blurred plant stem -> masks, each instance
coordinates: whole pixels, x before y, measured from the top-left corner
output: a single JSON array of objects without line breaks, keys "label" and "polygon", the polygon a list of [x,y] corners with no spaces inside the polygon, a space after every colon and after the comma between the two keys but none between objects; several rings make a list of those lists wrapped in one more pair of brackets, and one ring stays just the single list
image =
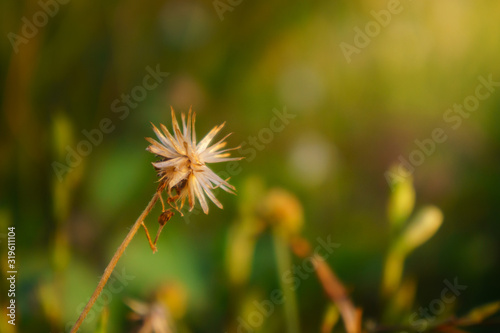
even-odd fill
[{"label": "blurred plant stem", "polygon": [[[84,165],[83,165],[73,172],[66,174],[64,178],[61,178],[54,173],[52,177],[51,195],[52,197],[52,210],[54,219],[56,223],[51,236],[51,264],[54,274],[50,280],[40,281],[37,290],[40,306],[43,311],[53,330],[56,330],[62,320],[63,312],[64,296],[59,286],[65,285],[66,271],[71,258],[69,246],[70,240],[68,222],[70,218],[72,204],[74,197],[75,190],[81,182],[84,170]],[[52,117],[51,140],[52,153],[54,160],[63,160],[66,153],[65,147],[74,146],[74,129],[70,120],[62,110],[57,110]]]},{"label": "blurred plant stem", "polygon": [[143,223],[143,221],[150,212],[159,198],[160,198],[160,193],[156,192],[147,206],[136,221],[123,241],[119,248],[118,248],[110,262],[106,268],[99,282],[97,287],[91,297],[89,301],[82,312],[77,321],[69,333],[73,333],[77,332],[83,321],[102,291],[106,283],[123,253]]},{"label": "blurred plant stem", "polygon": [[318,255],[313,255],[312,261],[316,269],[317,275],[323,286],[325,291],[332,301],[336,303],[343,318],[346,331],[349,333],[360,333],[360,322],[361,316],[359,311],[354,306],[348,295],[346,290],[331,268],[327,265],[324,259]]},{"label": "blurred plant stem", "polygon": [[315,253],[311,253],[311,244],[305,239],[298,236],[291,241],[293,252],[298,256],[307,260],[311,260],[315,268],[315,271],[327,296],[332,300],[337,307],[342,317],[344,323],[345,329],[348,333],[361,333],[361,311],[356,309],[349,296],[346,289],[342,283],[337,277],[331,268],[329,267],[324,258]]},{"label": "blurred plant stem", "polygon": [[442,224],[443,218],[443,214],[439,208],[432,206],[428,206],[421,209],[411,220],[401,234],[394,240],[386,258],[384,270],[382,291],[385,298],[391,298],[400,287],[403,274],[404,262],[406,257],[418,247],[427,241],[435,234]]},{"label": "blurred plant stem", "polygon": [[321,333],[331,333],[333,329],[337,323],[340,317],[340,315],[338,310],[335,304],[331,303],[332,304],[329,304],[323,318],[323,321],[321,327]]},{"label": "blurred plant stem", "polygon": [[283,292],[283,297],[286,301],[284,304],[287,327],[287,332],[294,333],[300,332],[300,327],[298,309],[296,295],[293,286],[285,283],[282,277],[288,272],[291,271],[291,257],[289,251],[289,247],[285,236],[278,228],[274,228],[272,233],[274,246],[278,268],[278,279],[280,283],[280,287]]},{"label": "blurred plant stem", "polygon": [[386,257],[383,275],[383,293],[388,296],[394,293],[398,288],[401,282],[405,257],[405,254],[391,249]]},{"label": "blurred plant stem", "polygon": [[235,290],[247,284],[251,271],[252,261],[258,236],[263,232],[266,226],[265,223],[258,219],[255,213],[255,208],[264,192],[264,184],[260,178],[254,176],[248,178],[244,183],[239,194],[239,217],[228,231],[226,256],[225,261],[226,269],[231,285]]},{"label": "blurred plant stem", "polygon": [[109,309],[106,305],[104,308],[100,317],[100,321],[99,326],[95,333],[106,333],[109,319]]},{"label": "blurred plant stem", "polygon": [[[387,210],[388,219],[390,223],[391,233],[394,237],[397,233],[401,231],[412,212],[415,204],[415,190],[413,184],[413,178],[410,174],[405,177],[403,177],[394,183],[391,188],[392,191],[388,201]],[[397,167],[393,166],[390,172],[397,173]]]},{"label": "blurred plant stem", "polygon": [[349,297],[346,289],[322,257],[311,251],[311,244],[305,239],[300,236],[304,221],[303,209],[299,200],[291,193],[282,189],[276,188],[268,191],[267,195],[263,198],[260,208],[260,215],[267,221],[272,230],[281,286],[286,300],[285,305],[285,313],[289,332],[298,332],[299,328],[296,294],[291,286],[284,284],[282,277],[288,272],[292,271],[289,251],[290,247],[297,256],[305,260],[310,260],[327,296],[334,302],[343,319],[345,328],[348,333],[361,333],[361,311],[356,309]]}]

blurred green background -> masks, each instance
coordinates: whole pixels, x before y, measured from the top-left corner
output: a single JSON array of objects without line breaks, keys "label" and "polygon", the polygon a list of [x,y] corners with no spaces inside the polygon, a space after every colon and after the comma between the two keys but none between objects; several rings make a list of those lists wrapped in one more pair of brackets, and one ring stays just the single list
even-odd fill
[{"label": "blurred green background", "polygon": [[[0,126],[0,232],[2,271],[5,275],[7,226],[16,226],[18,279],[17,283],[18,321],[15,328],[2,323],[2,332],[63,332],[67,323],[74,322],[117,247],[156,189],[156,177],[144,137],[153,137],[150,122],[171,128],[170,105],[180,114],[192,106],[197,115],[198,139],[214,126],[227,121],[224,133],[235,132],[228,140],[230,146],[247,145],[238,154],[245,156],[230,179],[240,194],[218,193],[225,210],[210,205],[210,214],[175,215],[160,237],[158,254],[152,254],[141,229],[116,268],[133,277],[108,303],[107,332],[133,332],[141,325],[127,316],[132,311],[122,300],[129,298],[145,302],[161,288],[174,289],[170,309],[180,332],[235,332],[245,303],[264,299],[280,285],[272,236],[267,230],[257,236],[248,278],[237,287],[231,280],[230,251],[239,251],[231,232],[268,188],[281,187],[296,195],[304,209],[303,235],[314,244],[317,237],[328,237],[341,246],[327,260],[346,286],[367,321],[408,325],[407,315],[384,322],[386,303],[380,295],[384,261],[393,238],[386,210],[391,191],[384,174],[393,165],[419,148],[414,141],[428,139],[437,127],[448,135],[413,173],[417,208],[432,204],[443,210],[444,224],[430,240],[407,257],[404,275],[416,283],[415,297],[408,314],[440,296],[444,279],[457,280],[469,287],[444,313],[462,314],[476,306],[500,298],[499,277],[500,157],[500,91],[498,87],[453,129],[444,117],[447,110],[475,93],[479,76],[500,81],[499,2],[466,0],[402,1],[396,14],[348,62],[340,43],[355,45],[356,30],[375,20],[372,11],[387,10],[389,1],[193,1],[71,1],[65,3],[6,0],[0,3],[2,34],[0,60],[2,120]],[[301,332],[318,332],[329,301],[314,275],[295,290]],[[106,117],[113,126],[69,172],[56,173],[53,162],[65,163],[69,147],[76,150],[87,132],[99,128]],[[254,332],[276,332],[286,326],[283,304]],[[152,90],[140,90],[148,68],[170,73]],[[284,110],[295,116],[283,129],[268,136],[273,117]],[[98,305],[92,318],[81,330],[92,332],[102,320]],[[154,232],[160,210],[157,206],[146,222]],[[128,107],[122,97],[147,92]],[[7,301],[5,278],[2,274],[2,310]],[[214,165],[214,171],[226,171],[226,165]],[[30,30],[26,22],[41,23]]]}]

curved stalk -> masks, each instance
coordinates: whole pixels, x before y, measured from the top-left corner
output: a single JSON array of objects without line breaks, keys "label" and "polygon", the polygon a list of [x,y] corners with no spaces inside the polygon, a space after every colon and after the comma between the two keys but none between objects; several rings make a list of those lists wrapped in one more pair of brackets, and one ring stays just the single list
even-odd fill
[{"label": "curved stalk", "polygon": [[145,218],[150,212],[159,198],[160,194],[157,191],[147,206],[136,221],[123,241],[113,256],[110,262],[106,268],[96,288],[89,301],[80,315],[78,319],[72,328],[70,333],[76,333],[90,310],[102,291],[105,285],[119,260],[126,248],[129,244],[141,226]]}]

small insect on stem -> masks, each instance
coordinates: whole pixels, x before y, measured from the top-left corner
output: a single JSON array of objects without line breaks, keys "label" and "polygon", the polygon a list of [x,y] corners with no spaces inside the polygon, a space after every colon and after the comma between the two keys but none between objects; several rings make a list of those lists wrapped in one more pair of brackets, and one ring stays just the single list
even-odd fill
[{"label": "small insect on stem", "polygon": [[174,212],[170,211],[172,210],[170,209],[167,210],[162,212],[163,213],[159,216],[158,221],[161,227],[162,227],[173,217],[174,213]]}]

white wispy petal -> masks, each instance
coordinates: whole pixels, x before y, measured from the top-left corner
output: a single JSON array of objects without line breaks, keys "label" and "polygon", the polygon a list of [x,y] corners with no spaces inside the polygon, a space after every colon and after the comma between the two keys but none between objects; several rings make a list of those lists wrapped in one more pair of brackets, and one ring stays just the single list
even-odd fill
[{"label": "white wispy petal", "polygon": [[153,130],[158,138],[159,138],[162,144],[166,147],[170,146],[169,145],[169,141],[167,139],[159,130],[155,125],[151,123],[153,127]]},{"label": "white wispy petal", "polygon": [[157,168],[164,168],[173,167],[179,164],[180,163],[185,162],[187,158],[185,157],[178,157],[165,161],[154,162],[151,164]]},{"label": "white wispy petal", "polygon": [[189,185],[194,187],[193,188],[195,195],[199,201],[200,204],[205,214],[208,214],[209,209],[204,195],[200,184],[198,181],[197,177],[195,176],[196,177],[192,177],[192,183]]},{"label": "white wispy petal", "polygon": [[202,153],[213,139],[218,132],[222,129],[225,124],[226,123],[224,123],[220,125],[215,127],[200,141],[196,147],[196,151],[198,154]]},{"label": "white wispy petal", "polygon": [[231,185],[216,174],[209,168],[205,166],[203,166],[203,170],[206,178],[210,181],[211,181],[214,187],[220,187],[226,191],[234,194],[235,188],[235,187]]},{"label": "white wispy petal", "polygon": [[146,138],[152,145],[147,148],[147,150],[157,155],[160,155],[169,158],[173,158],[181,156],[180,154],[159,143],[155,140],[151,138]]}]

